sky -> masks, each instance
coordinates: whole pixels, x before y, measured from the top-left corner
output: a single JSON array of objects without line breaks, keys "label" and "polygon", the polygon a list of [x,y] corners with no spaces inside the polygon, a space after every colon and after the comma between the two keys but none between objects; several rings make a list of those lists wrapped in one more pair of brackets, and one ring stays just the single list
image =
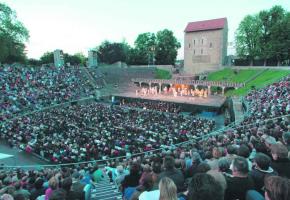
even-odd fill
[{"label": "sky", "polygon": [[[269,9],[275,5],[281,5],[285,10],[290,11],[290,0],[183,0],[4,0],[0,0],[0,2],[6,4],[16,11],[18,18],[29,31],[30,37],[26,47],[28,57],[38,59],[43,53],[57,49],[61,49],[65,52],[71,54],[81,52],[87,56],[87,51],[101,44],[104,40],[108,40],[112,42],[121,42],[125,40],[133,47],[135,40],[139,34],[147,32],[155,33],[161,30],[166,29],[172,30],[174,35],[181,44],[177,58],[183,59],[184,30],[188,22],[227,17],[229,30],[228,36],[228,42],[234,42],[234,33],[245,16],[249,14],[255,14],[262,10]],[[228,46],[228,54],[234,53],[234,47]]]}]

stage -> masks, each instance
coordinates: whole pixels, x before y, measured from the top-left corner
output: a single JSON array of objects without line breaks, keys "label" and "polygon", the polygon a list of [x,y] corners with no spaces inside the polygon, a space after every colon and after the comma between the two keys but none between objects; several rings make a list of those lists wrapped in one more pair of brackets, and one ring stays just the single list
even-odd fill
[{"label": "stage", "polygon": [[111,96],[115,96],[116,100],[122,102],[123,100],[128,101],[135,101],[139,99],[141,99],[145,101],[159,101],[170,102],[175,103],[181,105],[183,111],[219,111],[223,106],[226,100],[226,97],[218,95],[211,95],[207,97],[203,97],[181,96],[177,96],[175,97],[171,94],[160,94],[154,95],[150,94],[145,96],[140,95],[136,96],[136,93],[126,91],[128,92],[116,93]]}]

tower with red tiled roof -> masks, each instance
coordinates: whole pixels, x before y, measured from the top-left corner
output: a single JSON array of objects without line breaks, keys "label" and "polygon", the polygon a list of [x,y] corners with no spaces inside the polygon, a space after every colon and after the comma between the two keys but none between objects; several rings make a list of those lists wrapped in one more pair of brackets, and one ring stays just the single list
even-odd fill
[{"label": "tower with red tiled roof", "polygon": [[186,73],[193,74],[198,74],[206,72],[220,69],[225,63],[227,53],[228,31],[227,18],[220,18],[216,19],[201,21],[191,22],[187,25],[185,29],[184,44],[184,69]]}]

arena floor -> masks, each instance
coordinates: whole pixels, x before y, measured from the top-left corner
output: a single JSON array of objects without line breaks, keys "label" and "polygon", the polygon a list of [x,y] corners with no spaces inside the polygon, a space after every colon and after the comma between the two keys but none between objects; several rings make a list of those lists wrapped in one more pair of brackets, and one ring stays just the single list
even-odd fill
[{"label": "arena floor", "polygon": [[10,156],[11,157],[4,158],[0,160],[0,164],[3,164],[7,166],[12,166],[35,165],[48,164],[48,163],[34,156],[23,151],[19,151],[18,149],[9,147],[5,142],[1,141],[0,142],[0,151],[2,154],[6,154]]}]

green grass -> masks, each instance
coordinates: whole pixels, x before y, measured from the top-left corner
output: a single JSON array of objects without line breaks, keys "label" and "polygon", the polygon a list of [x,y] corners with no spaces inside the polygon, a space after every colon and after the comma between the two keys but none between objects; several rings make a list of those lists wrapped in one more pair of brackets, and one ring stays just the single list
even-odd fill
[{"label": "green grass", "polygon": [[231,96],[234,95],[239,96],[246,95],[252,88],[252,86],[255,86],[256,89],[262,88],[268,85],[278,81],[283,77],[284,77],[290,74],[290,71],[288,70],[270,70],[266,71],[254,79],[247,83],[245,87],[237,89],[238,90],[231,90],[226,93],[227,96]]},{"label": "green grass", "polygon": [[225,81],[238,83],[242,83],[248,80],[253,77],[258,73],[262,71],[262,69],[251,69],[237,70],[237,73],[235,73],[235,70],[227,68],[220,71],[215,72],[208,75],[208,80],[213,81]]},{"label": "green grass", "polygon": [[230,76],[232,76],[233,72],[233,70],[229,69],[225,69],[223,70],[217,71],[209,74],[208,76],[208,80],[213,81],[218,81],[216,80],[222,81],[220,80],[225,80]]},{"label": "green grass", "polygon": [[171,79],[171,73],[169,71],[161,69],[156,69],[155,74],[155,78],[158,79]]}]

